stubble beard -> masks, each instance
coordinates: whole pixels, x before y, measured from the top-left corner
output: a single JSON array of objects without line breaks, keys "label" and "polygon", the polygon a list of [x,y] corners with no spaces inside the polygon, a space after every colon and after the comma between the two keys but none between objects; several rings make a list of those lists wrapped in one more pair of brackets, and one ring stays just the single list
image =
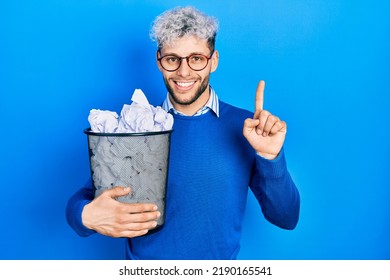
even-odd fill
[{"label": "stubble beard", "polygon": [[205,78],[200,86],[193,96],[192,96],[187,100],[181,100],[175,93],[173,89],[169,84],[166,78],[164,78],[164,82],[167,89],[171,98],[176,104],[183,105],[190,105],[192,104],[199,99],[200,96],[205,92],[209,85],[209,75],[206,77]]}]

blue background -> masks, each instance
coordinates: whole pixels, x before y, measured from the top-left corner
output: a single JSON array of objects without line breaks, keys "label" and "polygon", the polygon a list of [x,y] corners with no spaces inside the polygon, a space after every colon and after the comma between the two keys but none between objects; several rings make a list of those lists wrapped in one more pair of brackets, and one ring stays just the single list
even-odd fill
[{"label": "blue background", "polygon": [[87,117],[91,108],[119,111],[128,102],[135,88],[141,88],[152,104],[159,105],[166,93],[162,78],[155,65],[155,46],[148,36],[150,24],[158,14],[177,5],[193,4],[219,19],[220,27],[217,44],[220,55],[219,69],[211,76],[211,82],[221,99],[247,109],[253,110],[256,85],[259,79],[266,79],[265,108],[287,121],[289,130],[285,145],[289,169],[300,190],[302,200],[300,222],[294,231],[281,230],[265,221],[254,198],[250,194],[245,218],[240,259],[390,259],[390,215],[389,128],[390,4],[386,1],[348,1],[344,0],[294,1],[186,1],[64,0],[16,1],[0,1],[0,104],[1,134],[0,259],[122,259],[124,255],[123,240],[96,235],[86,238],[78,237],[65,222],[65,208],[67,200],[87,179],[89,171],[86,137],[82,130],[88,126]]}]

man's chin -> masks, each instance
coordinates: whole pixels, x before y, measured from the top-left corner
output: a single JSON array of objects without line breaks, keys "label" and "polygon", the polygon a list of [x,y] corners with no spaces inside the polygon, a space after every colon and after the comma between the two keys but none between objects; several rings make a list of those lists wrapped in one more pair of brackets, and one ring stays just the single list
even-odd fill
[{"label": "man's chin", "polygon": [[184,94],[179,93],[172,94],[171,92],[171,97],[176,104],[181,105],[190,105],[195,102],[197,98],[196,98],[193,96],[189,97],[185,97]]}]

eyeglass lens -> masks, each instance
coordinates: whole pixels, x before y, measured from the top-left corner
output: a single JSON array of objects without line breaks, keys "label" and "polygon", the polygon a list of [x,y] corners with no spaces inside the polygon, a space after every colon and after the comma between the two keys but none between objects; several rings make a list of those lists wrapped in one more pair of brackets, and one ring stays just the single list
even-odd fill
[{"label": "eyeglass lens", "polygon": [[199,71],[204,69],[207,65],[210,58],[200,54],[194,54],[187,57],[179,57],[174,55],[170,55],[164,56],[160,59],[161,64],[164,69],[168,71],[173,71],[177,70],[181,66],[182,60],[186,60],[186,61],[188,65],[192,70]]}]

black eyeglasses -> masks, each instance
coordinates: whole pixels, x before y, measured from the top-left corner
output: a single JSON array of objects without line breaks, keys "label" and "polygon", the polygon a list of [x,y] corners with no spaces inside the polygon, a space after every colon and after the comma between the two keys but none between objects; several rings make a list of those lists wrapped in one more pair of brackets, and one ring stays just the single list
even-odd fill
[{"label": "black eyeglasses", "polygon": [[157,59],[160,63],[163,69],[167,71],[172,72],[178,70],[180,67],[183,59],[187,60],[187,64],[192,70],[196,71],[200,71],[206,68],[206,67],[214,52],[213,50],[208,58],[207,56],[200,54],[193,54],[189,56],[185,57],[181,57],[174,55],[166,55]]}]

